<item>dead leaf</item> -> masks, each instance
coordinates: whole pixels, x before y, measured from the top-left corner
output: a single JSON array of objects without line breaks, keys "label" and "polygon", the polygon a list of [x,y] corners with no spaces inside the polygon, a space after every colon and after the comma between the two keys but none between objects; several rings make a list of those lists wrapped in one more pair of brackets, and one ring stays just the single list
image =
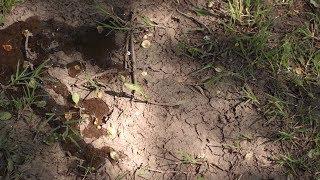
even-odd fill
[{"label": "dead leaf", "polygon": [[116,161],[118,161],[120,157],[116,151],[111,151],[110,154],[110,158]]},{"label": "dead leaf", "polygon": [[116,138],[117,132],[117,130],[111,125],[107,127],[107,136],[111,138],[112,139]]},{"label": "dead leaf", "polygon": [[13,47],[12,46],[8,44],[4,44],[3,46],[2,44],[3,49],[8,52],[12,51]]},{"label": "dead leaf", "polygon": [[250,152],[245,155],[245,160],[249,161],[252,160],[253,156],[254,156],[253,152]]},{"label": "dead leaf", "polygon": [[223,71],[222,68],[218,67],[216,67],[214,68],[216,72],[220,72],[219,73]]},{"label": "dead leaf", "polygon": [[98,125],[98,118],[94,117],[94,122],[93,123],[94,125]]},{"label": "dead leaf", "polygon": [[64,114],[65,119],[67,120],[71,120],[72,118],[72,113],[68,112]]},{"label": "dead leaf", "polygon": [[294,69],[296,73],[296,74],[301,75],[303,74],[303,69],[300,67],[298,67]]},{"label": "dead leaf", "polygon": [[144,40],[141,44],[142,47],[145,48],[149,48],[151,46],[151,42],[148,40]]},{"label": "dead leaf", "polygon": [[310,2],[314,7],[318,8],[319,6],[319,2],[316,0],[310,0]]},{"label": "dead leaf", "polygon": [[214,2],[213,1],[209,1],[207,5],[208,8],[212,8],[214,4]]},{"label": "dead leaf", "polygon": [[147,76],[149,74],[145,71],[144,71],[140,74],[143,76]]},{"label": "dead leaf", "polygon": [[97,30],[100,35],[103,31],[105,29],[101,26],[97,26]]},{"label": "dead leaf", "polygon": [[98,98],[102,98],[103,94],[103,92],[99,90],[97,90],[96,93],[96,97]]},{"label": "dead leaf", "polygon": [[75,65],[74,68],[76,70],[81,70],[81,67],[79,65]]},{"label": "dead leaf", "polygon": [[47,104],[46,101],[42,101],[44,100],[35,102],[36,106],[40,108],[44,108],[46,105]]},{"label": "dead leaf", "polygon": [[139,94],[143,96],[144,96],[145,100],[147,98],[146,94],[145,94],[143,89],[139,84],[125,83],[124,82],[124,86],[128,89],[132,91],[134,91]]},{"label": "dead leaf", "polygon": [[80,95],[76,92],[74,93],[72,93],[72,99],[75,104],[78,105],[78,104],[80,100]]}]

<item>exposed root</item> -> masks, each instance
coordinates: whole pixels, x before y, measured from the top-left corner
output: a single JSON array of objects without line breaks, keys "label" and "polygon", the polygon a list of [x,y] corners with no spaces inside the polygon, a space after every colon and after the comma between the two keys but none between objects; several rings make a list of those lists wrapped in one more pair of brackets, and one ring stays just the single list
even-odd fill
[{"label": "exposed root", "polygon": [[169,174],[167,173],[182,173],[187,175],[188,173],[187,172],[179,171],[168,170],[164,170],[150,169],[150,168],[146,170],[159,173]]},{"label": "exposed root", "polygon": [[32,60],[36,60],[37,58],[37,53],[31,51],[31,50],[28,46],[29,37],[33,36],[33,35],[29,30],[25,30],[21,33],[25,36],[25,44],[24,49],[25,47],[26,58]]}]

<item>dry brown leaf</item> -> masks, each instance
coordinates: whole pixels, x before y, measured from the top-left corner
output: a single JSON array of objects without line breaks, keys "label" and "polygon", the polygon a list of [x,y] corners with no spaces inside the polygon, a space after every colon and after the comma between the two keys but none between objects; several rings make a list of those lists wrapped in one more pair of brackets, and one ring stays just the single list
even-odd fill
[{"label": "dry brown leaf", "polygon": [[151,42],[148,40],[144,40],[141,44],[142,47],[145,48],[149,48],[151,46]]},{"label": "dry brown leaf", "polygon": [[303,74],[303,69],[300,67],[298,67],[294,69],[296,73],[296,74],[301,75]]},{"label": "dry brown leaf", "polygon": [[72,118],[72,113],[68,112],[64,114],[65,119],[67,120],[71,120]]},{"label": "dry brown leaf", "polygon": [[102,98],[103,94],[103,92],[99,90],[97,91],[96,92],[96,97],[98,98]]},{"label": "dry brown leaf", "polygon": [[105,29],[101,26],[97,26],[97,30],[100,35],[103,31]]},{"label": "dry brown leaf", "polygon": [[219,73],[223,71],[222,68],[218,67],[216,67],[214,68],[216,72],[220,72]]},{"label": "dry brown leaf", "polygon": [[5,44],[1,46],[3,47],[3,49],[8,52],[12,51],[13,47],[9,44]]},{"label": "dry brown leaf", "polygon": [[81,70],[81,67],[79,65],[75,65],[74,68],[76,70]]},{"label": "dry brown leaf", "polygon": [[110,154],[111,159],[114,159],[112,160],[118,161],[120,157],[116,151],[111,151]]}]

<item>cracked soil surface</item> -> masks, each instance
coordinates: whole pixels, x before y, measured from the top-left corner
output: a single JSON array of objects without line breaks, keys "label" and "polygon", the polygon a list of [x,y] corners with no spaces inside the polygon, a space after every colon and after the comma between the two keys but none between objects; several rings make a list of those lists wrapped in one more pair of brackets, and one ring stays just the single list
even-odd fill
[{"label": "cracked soil surface", "polygon": [[[283,169],[274,162],[275,157],[281,152],[279,143],[272,140],[271,135],[275,128],[264,125],[265,119],[251,103],[243,99],[243,93],[241,88],[237,86],[237,82],[231,80],[203,86],[199,89],[195,86],[203,77],[211,75],[215,72],[201,73],[196,75],[191,73],[203,67],[203,62],[177,54],[178,42],[182,40],[187,29],[198,27],[190,20],[175,11],[179,7],[173,1],[166,0],[162,1],[119,1],[101,2],[104,6],[123,10],[122,14],[132,10],[135,17],[146,16],[160,26],[134,34],[134,44],[136,59],[136,65],[135,74],[137,82],[142,86],[146,95],[151,103],[137,102],[126,96],[122,96],[123,92],[130,94],[129,90],[124,87],[119,74],[129,79],[127,71],[94,63],[96,57],[86,55],[86,51],[80,48],[59,49],[49,53],[46,57],[55,65],[48,69],[47,75],[57,80],[57,84],[45,84],[45,90],[58,106],[65,106],[71,93],[77,91],[86,102],[83,106],[87,109],[93,108],[101,129],[97,131],[90,120],[81,123],[80,128],[85,143],[92,145],[94,149],[111,148],[120,154],[120,158],[115,162],[106,157],[96,173],[85,176],[89,179],[209,179],[286,179]],[[58,143],[49,146],[42,143],[41,136],[34,138],[35,125],[44,120],[40,115],[31,122],[18,121],[12,124],[13,128],[17,131],[11,138],[17,140],[29,157],[29,161],[19,167],[24,179],[73,179],[82,178],[73,170],[79,160]],[[103,20],[103,16],[98,14],[93,3],[85,0],[72,0],[68,1],[52,0],[43,1],[31,0],[17,6],[8,18],[4,27],[8,27],[16,21],[24,21],[31,17],[37,16],[42,22],[51,19],[64,24],[72,31],[78,32],[81,26],[95,26],[96,21]],[[114,39],[117,48],[102,48],[96,52],[113,51],[102,55],[105,61],[122,62],[125,53],[125,32],[115,32]],[[74,85],[86,78],[111,69],[115,70],[98,80],[106,86],[98,95],[85,89]],[[85,70],[70,76],[67,65],[75,61],[80,62]],[[116,130],[116,136],[112,138],[106,134],[106,128],[111,126]],[[151,43],[150,47],[146,49],[141,47],[141,42],[146,37]],[[101,37],[94,40],[99,46],[107,46],[111,39],[99,42]],[[40,134],[44,134],[52,129],[45,124]],[[207,2],[199,0],[195,4],[204,4]],[[136,94],[137,99],[143,99],[143,95]],[[89,102],[93,99],[99,99],[100,104],[96,101]],[[217,26],[214,22],[210,21],[213,27]],[[56,32],[65,35],[63,31]]]}]

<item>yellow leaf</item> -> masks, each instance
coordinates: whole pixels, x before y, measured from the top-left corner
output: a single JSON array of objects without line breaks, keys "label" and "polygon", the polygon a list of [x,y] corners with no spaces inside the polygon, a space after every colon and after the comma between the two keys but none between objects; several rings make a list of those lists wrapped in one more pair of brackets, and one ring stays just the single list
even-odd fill
[{"label": "yellow leaf", "polygon": [[151,42],[148,40],[144,40],[141,44],[142,47],[145,48],[149,48],[151,46]]}]

